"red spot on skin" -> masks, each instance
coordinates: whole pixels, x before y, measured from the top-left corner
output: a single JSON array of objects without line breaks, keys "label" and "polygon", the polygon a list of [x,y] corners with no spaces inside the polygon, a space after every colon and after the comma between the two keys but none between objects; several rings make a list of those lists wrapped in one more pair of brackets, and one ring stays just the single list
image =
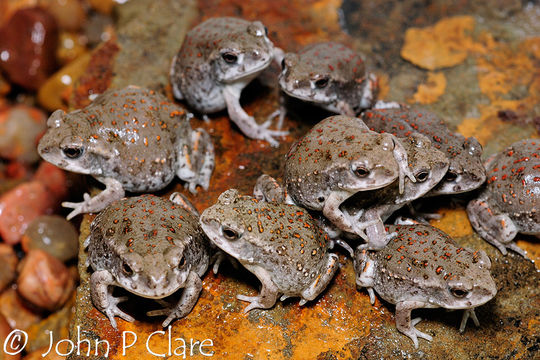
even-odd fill
[{"label": "red spot on skin", "polygon": [[329,69],[332,71],[334,71],[334,67],[330,64],[328,64]]},{"label": "red spot on skin", "polygon": [[436,272],[438,274],[440,274],[442,272],[443,268],[444,267],[441,266],[437,267]]}]

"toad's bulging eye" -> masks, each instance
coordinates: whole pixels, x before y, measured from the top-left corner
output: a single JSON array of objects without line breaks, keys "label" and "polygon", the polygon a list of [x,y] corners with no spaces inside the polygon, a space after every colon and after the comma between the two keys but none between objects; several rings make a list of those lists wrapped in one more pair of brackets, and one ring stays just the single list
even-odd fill
[{"label": "toad's bulging eye", "polygon": [[122,271],[125,275],[129,276],[133,275],[133,269],[125,262],[123,262],[122,267]]},{"label": "toad's bulging eye", "polygon": [[63,148],[62,147],[62,152],[67,158],[74,159],[79,158],[83,153],[83,148],[75,146],[67,146]]},{"label": "toad's bulging eye", "polygon": [[444,179],[446,181],[453,181],[457,179],[457,175],[456,173],[452,171],[448,171],[445,176]]},{"label": "toad's bulging eye", "polygon": [[226,52],[221,55],[224,61],[229,64],[233,64],[237,63],[238,59],[238,57],[235,53],[231,52]]},{"label": "toad's bulging eye", "polygon": [[326,87],[328,85],[329,79],[327,78],[322,78],[320,79],[315,81],[315,83],[314,83],[316,87],[321,89]]},{"label": "toad's bulging eye", "polygon": [[454,297],[458,298],[462,298],[468,295],[468,291],[462,289],[456,288],[452,289],[451,288],[451,292]]},{"label": "toad's bulging eye", "polygon": [[185,266],[186,262],[185,256],[182,256],[182,257],[179,262],[178,267],[180,269],[181,269]]},{"label": "toad's bulging eye", "polygon": [[285,59],[282,59],[281,64],[282,71],[283,70],[285,70],[286,66],[286,64]]},{"label": "toad's bulging eye", "polygon": [[222,226],[221,228],[222,236],[228,240],[237,240],[239,237],[239,233],[233,229],[229,227],[225,226]]},{"label": "toad's bulging eye", "polygon": [[367,177],[370,173],[370,170],[368,169],[364,166],[360,166],[356,168],[353,171],[356,175],[357,176],[361,178]]},{"label": "toad's bulging eye", "polygon": [[419,182],[424,182],[428,179],[429,175],[429,171],[425,170],[421,170],[414,175],[416,180]]}]

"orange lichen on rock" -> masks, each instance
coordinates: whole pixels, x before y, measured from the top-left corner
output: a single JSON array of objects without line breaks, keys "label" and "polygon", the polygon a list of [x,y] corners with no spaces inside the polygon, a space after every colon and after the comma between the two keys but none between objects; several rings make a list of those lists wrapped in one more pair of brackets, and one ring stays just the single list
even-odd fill
[{"label": "orange lichen on rock", "polygon": [[445,18],[441,20],[433,26],[422,28],[410,28],[406,31],[404,45],[401,50],[401,56],[406,60],[424,69],[433,70],[454,66],[460,64],[467,58],[470,49],[476,48],[476,44],[470,34],[474,28],[475,22],[473,16],[455,16],[457,17]]},{"label": "orange lichen on rock", "polygon": [[441,219],[429,221],[431,225],[445,232],[453,238],[466,236],[472,234],[473,230],[467,216],[466,212],[463,208],[457,209],[452,209],[446,208],[441,211],[442,215]]},{"label": "orange lichen on rock", "polygon": [[427,78],[426,83],[419,85],[417,91],[409,101],[411,103],[430,104],[435,102],[445,93],[446,87],[447,82],[444,73],[440,72],[429,72]]}]

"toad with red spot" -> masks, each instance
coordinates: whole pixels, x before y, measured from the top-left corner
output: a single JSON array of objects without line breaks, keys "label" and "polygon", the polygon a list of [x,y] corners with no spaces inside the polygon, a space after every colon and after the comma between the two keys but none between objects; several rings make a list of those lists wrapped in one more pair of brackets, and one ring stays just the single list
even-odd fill
[{"label": "toad with red spot", "polygon": [[483,251],[474,252],[460,247],[445,233],[429,225],[418,224],[414,225],[387,226],[387,231],[398,233],[383,250],[371,251],[358,247],[355,252],[354,264],[357,286],[367,288],[371,303],[375,302],[375,291],[383,299],[396,305],[396,328],[410,338],[418,348],[418,337],[431,341],[431,336],[418,330],[414,327],[421,319],[411,319],[411,311],[418,308],[435,308],[440,307],[453,310],[465,308],[459,332],[463,332],[470,316],[477,326],[480,325],[473,309],[492,299],[498,291],[490,273],[491,261]]},{"label": "toad with red spot", "polygon": [[113,201],[122,198],[125,190],[132,192],[149,192],[159,190],[165,187],[177,176],[184,181],[191,192],[195,193],[198,184],[207,190],[214,165],[214,149],[209,135],[202,129],[192,130],[189,123],[190,116],[184,109],[170,102],[163,96],[145,88],[129,86],[120,90],[109,90],[99,96],[86,108],[65,114],[62,110],[55,111],[47,121],[48,130],[38,144],[38,151],[43,159],[65,170],[91,175],[106,185],[106,189],[92,198],[86,193],[83,202],[77,203],[65,202],[63,206],[74,209],[68,216],[68,220],[81,213],[100,211]]},{"label": "toad with red spot", "polygon": [[540,236],[540,141],[536,139],[528,139],[516,142],[501,152],[490,157],[486,163],[488,181],[478,198],[468,203],[467,212],[472,225],[482,238],[498,248],[506,256],[508,248],[525,257],[526,252],[517,246],[513,241],[518,233]]}]

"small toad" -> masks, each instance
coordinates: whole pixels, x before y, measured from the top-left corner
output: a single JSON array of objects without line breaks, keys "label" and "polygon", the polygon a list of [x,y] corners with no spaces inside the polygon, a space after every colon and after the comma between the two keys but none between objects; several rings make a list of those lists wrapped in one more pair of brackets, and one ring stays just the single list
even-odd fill
[{"label": "small toad", "polygon": [[328,285],[339,266],[337,255],[328,252],[328,237],[317,225],[311,216],[303,209],[293,205],[267,202],[261,202],[252,197],[239,195],[237,190],[231,189],[221,194],[217,203],[204,211],[200,218],[201,227],[215,245],[238,261],[261,281],[262,287],[258,296],[251,297],[237,294],[237,299],[251,303],[243,311],[247,312],[256,308],[272,308],[281,293],[281,300],[291,297],[301,297],[300,305],[315,299]]},{"label": "small toad", "polygon": [[190,107],[203,114],[208,114],[227,109],[230,118],[248,138],[265,140],[273,146],[279,146],[275,137],[286,135],[286,131],[267,129],[273,123],[271,119],[262,124],[258,124],[253,117],[246,113],[240,103],[241,91],[275,60],[279,63],[283,55],[281,49],[275,47],[268,37],[268,29],[259,21],[252,21],[231,17],[217,17],[206,20],[189,31],[178,53],[173,59],[170,74],[171,82],[175,98],[185,101]]},{"label": "small toad", "polygon": [[88,260],[94,271],[90,279],[91,298],[95,306],[108,317],[113,327],[117,328],[115,315],[131,323],[135,319],[118,308],[117,304],[127,299],[127,297],[115,298],[112,294],[114,286],[121,287],[138,296],[154,299],[162,299],[184,288],[177,305],[167,305],[164,309],[147,312],[148,316],[167,315],[161,326],[166,327],[174,320],[188,315],[197,301],[202,288],[201,277],[205,274],[210,262],[210,244],[198,224],[198,215],[194,207],[178,193],[172,193],[170,200],[148,194],[115,201],[96,216],[90,227],[90,234],[85,243],[88,248]]},{"label": "small toad", "polygon": [[413,341],[415,347],[418,348],[418,337],[431,341],[431,336],[418,330],[415,326],[421,319],[411,319],[411,311],[418,308],[434,308],[441,307],[452,310],[465,309],[459,332],[464,332],[467,320],[470,316],[478,327],[479,323],[473,309],[484,304],[496,296],[497,288],[489,270],[491,266],[490,258],[482,251],[473,252],[458,245],[445,233],[428,225],[419,224],[417,225],[398,225],[387,226],[387,232],[396,232],[397,236],[383,249],[378,251],[369,251],[358,247],[355,252],[354,266],[356,275],[356,285],[367,288],[371,303],[375,302],[375,291],[383,299],[396,305],[396,328]]},{"label": "small toad", "polygon": [[508,248],[525,257],[526,252],[517,246],[513,241],[518,233],[540,236],[540,139],[526,139],[515,143],[501,152],[494,155],[486,161],[487,183],[477,199],[470,201],[467,207],[469,219],[474,228],[482,238],[498,248],[505,256]]},{"label": "small toad", "polygon": [[77,173],[91,175],[106,186],[105,190],[93,197],[85,193],[84,201],[79,203],[65,202],[62,206],[74,209],[66,218],[70,219],[81,213],[100,211],[113,201],[122,198],[126,191],[135,192],[151,192],[165,188],[177,176],[184,181],[191,192],[196,193],[197,184],[207,190],[214,165],[214,150],[210,137],[203,128],[193,130],[189,123],[190,115],[182,108],[169,102],[165,97],[151,90],[134,86],[129,86],[119,90],[109,90],[100,95],[86,108],[66,113],[59,109],[51,115],[47,122],[48,130],[39,142],[38,151],[43,159],[63,169]]}]

